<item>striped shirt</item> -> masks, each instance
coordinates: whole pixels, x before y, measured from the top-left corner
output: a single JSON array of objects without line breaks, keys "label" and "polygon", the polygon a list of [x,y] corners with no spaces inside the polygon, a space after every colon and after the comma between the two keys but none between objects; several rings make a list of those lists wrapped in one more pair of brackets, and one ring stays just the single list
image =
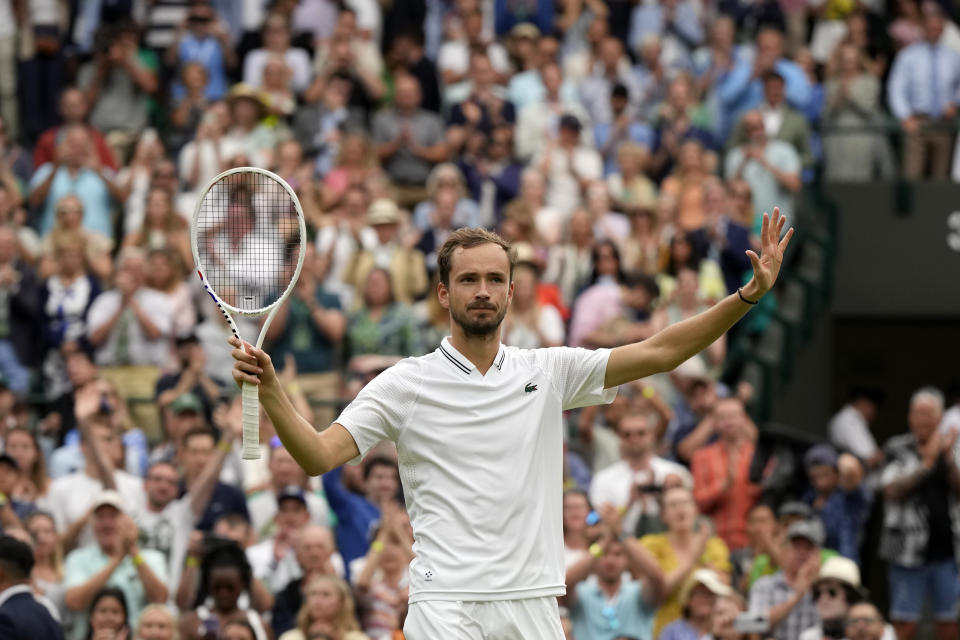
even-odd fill
[{"label": "striped shirt", "polygon": [[[773,575],[762,577],[756,581],[750,591],[749,598],[749,613],[769,616],[770,610],[794,596],[794,589],[788,584],[782,570]],[[819,624],[819,618],[811,592],[807,591],[803,597],[777,625],[770,630],[770,635],[777,640],[797,640],[802,632],[809,627]]]}]

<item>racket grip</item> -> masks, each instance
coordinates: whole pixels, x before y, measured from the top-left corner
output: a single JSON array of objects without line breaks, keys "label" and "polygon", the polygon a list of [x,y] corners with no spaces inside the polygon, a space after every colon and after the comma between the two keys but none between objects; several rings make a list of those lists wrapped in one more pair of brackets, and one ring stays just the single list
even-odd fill
[{"label": "racket grip", "polygon": [[260,459],[259,438],[259,409],[258,386],[254,384],[244,383],[242,387],[242,447],[241,458],[247,460]]}]

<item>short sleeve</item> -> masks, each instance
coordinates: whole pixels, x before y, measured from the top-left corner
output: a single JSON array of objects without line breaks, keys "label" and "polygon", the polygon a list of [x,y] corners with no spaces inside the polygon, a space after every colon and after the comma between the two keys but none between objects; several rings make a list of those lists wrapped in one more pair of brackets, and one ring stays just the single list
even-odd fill
[{"label": "short sleeve", "polygon": [[400,362],[380,374],[364,387],[354,400],[348,405],[334,422],[341,424],[352,436],[360,452],[359,457],[350,462],[357,462],[381,441],[388,440],[395,442],[414,405],[419,388],[419,363],[411,358]]},{"label": "short sleeve", "polygon": [[720,537],[714,537],[708,540],[704,554],[702,558],[708,566],[716,571],[721,572],[730,573],[733,567],[730,560],[728,547]]},{"label": "short sleeve", "polygon": [[581,348],[559,347],[539,350],[542,360],[541,364],[551,378],[562,399],[562,406],[564,410],[612,402],[617,392],[616,387],[605,389],[604,384],[606,368],[610,353],[609,349],[590,350]]},{"label": "short sleeve", "polygon": [[63,588],[67,590],[83,583],[89,578],[84,564],[83,553],[81,548],[67,555],[64,564],[64,569]]}]

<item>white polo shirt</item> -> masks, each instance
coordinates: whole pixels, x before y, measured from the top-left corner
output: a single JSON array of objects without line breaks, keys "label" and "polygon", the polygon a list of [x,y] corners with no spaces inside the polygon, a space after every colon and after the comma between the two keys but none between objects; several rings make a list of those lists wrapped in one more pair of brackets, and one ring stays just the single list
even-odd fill
[{"label": "white polo shirt", "polygon": [[429,600],[485,601],[564,595],[565,591],[562,527],[562,412],[568,409],[613,401],[617,388],[603,389],[609,350],[559,348],[524,350],[501,345],[490,369],[483,375],[445,339],[434,353],[401,361],[372,380],[336,420],[351,433],[362,456],[383,439],[396,442],[404,494],[414,532],[414,558],[410,566],[410,602]]}]

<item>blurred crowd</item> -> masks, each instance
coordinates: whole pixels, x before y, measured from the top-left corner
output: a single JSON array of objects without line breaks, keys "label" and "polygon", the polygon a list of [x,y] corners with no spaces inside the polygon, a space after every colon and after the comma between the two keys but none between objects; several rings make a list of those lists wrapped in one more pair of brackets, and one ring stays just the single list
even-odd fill
[{"label": "blurred crowd", "polygon": [[[266,344],[300,413],[322,428],[375,375],[400,359],[433,351],[448,332],[448,315],[436,297],[437,251],[452,230],[467,225],[495,229],[516,248],[515,295],[502,332],[506,345],[611,347],[639,340],[707,308],[746,282],[762,214],[776,206],[794,220],[806,184],[816,180],[946,179],[957,173],[955,123],[960,96],[960,33],[954,2],[857,0],[0,0],[0,527],[32,548],[28,583],[73,640],[400,638],[414,538],[403,506],[395,452],[387,448],[358,465],[308,479],[261,416],[261,462],[239,459],[240,401],[230,377],[229,330],[194,278],[188,227],[199,192],[219,171],[243,165],[271,169],[289,182],[302,203],[310,239],[300,280],[268,331]],[[960,409],[934,388],[914,394],[904,434],[880,448],[869,430],[878,408],[869,393],[855,393],[829,426],[830,442],[796,453],[769,447],[748,415],[752,388],[722,381],[726,336],[673,372],[623,388],[613,405],[566,415],[564,527],[568,590],[560,613],[576,640],[742,638],[753,632],[780,640],[910,640],[924,615],[943,640],[960,637],[957,627],[960,482],[955,445]],[[862,585],[860,568],[876,554],[889,567],[890,607],[879,611]],[[750,337],[762,332],[776,302],[771,295],[733,331]],[[0,591],[22,577],[24,561],[0,543]],[[882,539],[865,549],[866,524],[875,512]],[[240,334],[254,337],[257,322],[243,319]]]}]

